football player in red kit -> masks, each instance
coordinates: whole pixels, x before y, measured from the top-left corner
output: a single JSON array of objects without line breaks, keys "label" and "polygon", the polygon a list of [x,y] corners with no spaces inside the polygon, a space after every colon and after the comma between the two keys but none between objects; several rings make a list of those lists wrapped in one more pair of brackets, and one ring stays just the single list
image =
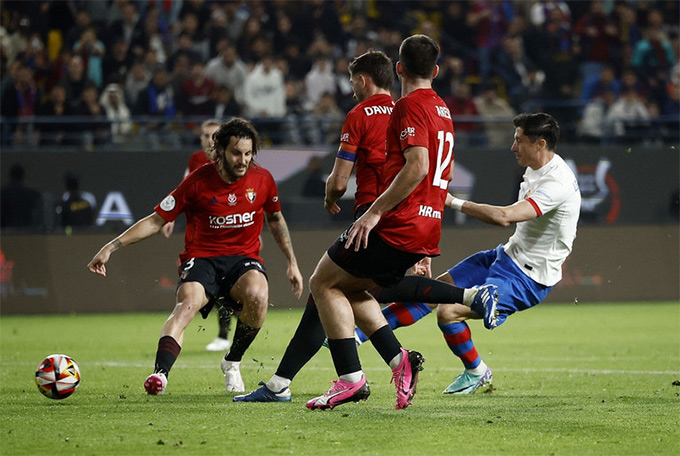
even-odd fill
[{"label": "football player in red kit", "polygon": [[270,173],[252,161],[259,149],[259,136],[250,122],[240,118],[231,118],[214,133],[214,148],[209,151],[212,162],[189,175],[164,199],[154,209],[153,213],[139,221],[119,236],[101,248],[87,266],[91,272],[106,276],[106,265],[112,253],[124,246],[143,240],[157,233],[165,223],[172,221],[184,211],[187,218],[185,249],[180,255],[180,275],[175,308],[161,330],[154,371],[143,383],[148,394],[163,394],[167,385],[167,376],[181,349],[184,331],[198,311],[206,305],[212,305],[212,299],[224,299],[240,310],[232,346],[221,363],[228,392],[243,392],[245,388],[239,369],[240,360],[264,323],[269,299],[266,271],[259,256],[260,244],[259,237],[266,217],[270,233],[288,260],[287,276],[292,285],[293,292],[298,299],[303,292],[303,280],[298,267],[285,220],[281,212],[276,185]]}]

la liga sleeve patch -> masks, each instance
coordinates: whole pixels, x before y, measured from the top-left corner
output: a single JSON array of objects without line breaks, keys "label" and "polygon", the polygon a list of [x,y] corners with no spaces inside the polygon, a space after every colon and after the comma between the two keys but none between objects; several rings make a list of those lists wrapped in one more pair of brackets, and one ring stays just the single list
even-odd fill
[{"label": "la liga sleeve patch", "polygon": [[170,195],[169,195],[161,202],[160,207],[163,211],[169,212],[173,210],[176,206],[176,202],[174,196]]}]

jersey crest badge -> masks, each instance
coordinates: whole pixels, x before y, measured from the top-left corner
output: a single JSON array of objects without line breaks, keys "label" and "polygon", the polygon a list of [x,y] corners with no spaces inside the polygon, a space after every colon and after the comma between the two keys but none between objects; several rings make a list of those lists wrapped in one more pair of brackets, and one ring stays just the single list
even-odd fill
[{"label": "jersey crest badge", "polygon": [[246,191],[245,195],[247,200],[251,203],[252,203],[255,201],[256,197],[256,193],[253,188],[249,188],[251,189],[246,189]]},{"label": "jersey crest badge", "polygon": [[228,205],[231,206],[235,206],[237,203],[237,196],[234,194],[230,193],[228,196]]}]

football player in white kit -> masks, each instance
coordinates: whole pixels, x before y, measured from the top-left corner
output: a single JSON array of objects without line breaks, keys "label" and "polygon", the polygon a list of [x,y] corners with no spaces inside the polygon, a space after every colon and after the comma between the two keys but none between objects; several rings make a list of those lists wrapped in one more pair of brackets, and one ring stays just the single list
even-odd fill
[{"label": "football player in white kit", "polygon": [[[484,321],[485,328],[492,329],[504,322],[509,315],[529,308],[541,302],[555,284],[561,280],[561,267],[571,251],[576,232],[581,200],[577,179],[567,164],[555,151],[560,130],[557,121],[550,115],[543,113],[517,115],[513,121],[515,127],[514,140],[511,148],[519,164],[526,167],[517,202],[508,206],[495,206],[458,199],[449,194],[446,206],[490,224],[505,226],[516,222],[516,230],[507,242],[494,249],[478,252],[465,259],[437,278],[462,288],[492,284],[498,287],[497,317]],[[450,349],[463,362],[465,369],[442,393],[447,394],[470,394],[483,385],[492,383],[492,370],[483,362],[472,341],[466,319],[478,319],[482,317],[461,304],[427,305],[423,303],[400,303],[391,304],[382,310],[392,329],[411,324],[423,317],[436,307],[438,324]],[[357,334],[361,340],[365,337],[358,329]]]}]

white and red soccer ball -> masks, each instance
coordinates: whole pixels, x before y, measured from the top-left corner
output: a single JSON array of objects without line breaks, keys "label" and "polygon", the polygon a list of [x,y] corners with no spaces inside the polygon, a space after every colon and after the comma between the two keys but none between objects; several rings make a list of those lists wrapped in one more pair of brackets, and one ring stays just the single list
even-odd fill
[{"label": "white and red soccer ball", "polygon": [[80,382],[81,377],[79,368],[75,361],[69,356],[62,354],[52,354],[45,358],[39,365],[35,374],[35,380],[38,388],[42,394],[51,399],[63,399],[68,397],[74,393]]}]

